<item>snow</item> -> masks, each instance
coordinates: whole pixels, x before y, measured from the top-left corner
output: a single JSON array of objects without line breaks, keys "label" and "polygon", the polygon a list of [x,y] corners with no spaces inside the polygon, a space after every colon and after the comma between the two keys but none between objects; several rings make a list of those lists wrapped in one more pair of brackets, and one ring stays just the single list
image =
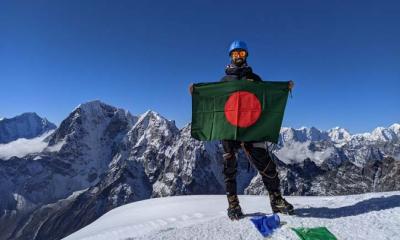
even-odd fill
[{"label": "snow", "polygon": [[389,127],[390,131],[391,129],[395,134],[400,135],[400,124],[394,123],[396,124],[394,124]]},{"label": "snow", "polygon": [[328,132],[328,134],[332,141],[337,142],[343,142],[348,141],[351,139],[351,135],[346,129],[338,127],[337,127],[330,129]]},{"label": "snow", "polygon": [[0,159],[8,160],[9,159],[14,156],[21,157],[23,157],[29,154],[33,153],[37,153],[42,151],[47,147],[48,143],[44,141],[43,140],[54,132],[54,130],[51,130],[43,134],[38,137],[32,139],[20,138],[14,141],[4,144],[0,144]]},{"label": "snow", "polygon": [[334,153],[334,149],[330,147],[325,149],[321,151],[310,150],[309,146],[311,142],[307,141],[308,142],[294,142],[285,144],[283,147],[276,151],[277,157],[287,164],[298,163],[303,161],[308,158],[312,159],[315,163],[319,165],[323,163],[327,159],[331,157]]},{"label": "snow", "polygon": [[19,138],[24,138],[31,139],[37,137],[42,134],[48,131],[56,128],[56,126],[48,121],[46,118],[42,118],[33,112],[28,112],[9,119],[5,118],[0,120],[0,143],[5,144],[18,139]]},{"label": "snow", "polygon": [[62,147],[66,142],[66,140],[64,139],[58,142],[54,145],[46,147],[44,150],[44,151],[49,152],[56,152],[60,151]]},{"label": "snow", "polygon": [[[91,224],[63,239],[67,240],[138,239],[225,239],[263,239],[247,217],[239,221],[230,221],[226,216],[227,201],[225,195],[190,195],[150,199],[136,202],[119,207],[108,212]],[[339,239],[400,239],[400,191],[380,193],[370,193],[357,195],[339,196],[305,197],[285,197],[296,207],[296,216],[280,215],[281,221],[286,223],[278,229],[270,239],[299,239],[290,228],[295,227],[310,227],[325,226]],[[240,199],[242,208],[246,214],[254,214],[258,213],[271,214],[267,196],[260,196],[240,195]]]},{"label": "snow", "polygon": [[378,128],[374,129],[370,136],[371,140],[378,141],[391,141],[395,139],[396,139],[396,133],[391,130],[392,129],[387,129],[383,127],[376,127]]},{"label": "snow", "polygon": [[[278,145],[278,149],[275,153],[282,161],[288,164],[297,163],[301,163],[308,157],[318,165],[327,162],[336,164],[348,159],[358,166],[363,166],[368,159],[375,158],[383,155],[393,157],[398,160],[400,154],[398,150],[400,135],[400,124],[395,123],[387,128],[383,127],[378,127],[369,133],[350,134],[345,128],[335,127],[327,131],[322,131],[313,127],[309,128],[303,127],[298,129],[282,127],[280,133],[280,140]],[[333,163],[330,159],[334,159]]]},{"label": "snow", "polygon": [[26,210],[28,208],[34,207],[34,203],[33,203],[28,200],[23,196],[19,194],[15,193],[13,193],[14,200],[16,201],[16,210]]},{"label": "snow", "polygon": [[353,140],[360,141],[364,140],[371,141],[380,141],[385,142],[398,140],[400,137],[400,124],[395,123],[387,128],[383,127],[378,127],[374,129],[371,133],[367,132],[367,133],[350,134],[350,132],[344,128],[339,127],[335,127],[327,131],[323,131],[313,127],[309,128],[303,127],[297,129],[286,127],[282,127],[280,132],[282,139],[283,143],[290,142],[299,142],[314,141],[329,140],[336,143],[345,143],[349,142]]}]

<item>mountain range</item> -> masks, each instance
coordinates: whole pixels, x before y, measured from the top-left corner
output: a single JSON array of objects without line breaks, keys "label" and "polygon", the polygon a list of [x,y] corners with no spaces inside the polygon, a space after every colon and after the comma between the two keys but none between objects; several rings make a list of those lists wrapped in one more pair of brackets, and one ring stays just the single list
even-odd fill
[{"label": "mountain range", "polygon": [[[56,129],[50,122],[36,121],[41,123],[36,134],[24,135],[23,130],[9,130],[23,128],[7,120],[7,131],[16,133],[2,136],[5,131],[0,126],[0,139],[5,139],[0,146],[0,151],[21,138],[39,137],[42,145],[39,151],[30,151],[22,156],[0,155],[0,239],[60,239],[89,224],[111,209],[128,203],[150,198],[181,195],[200,194],[224,194],[224,184],[222,172],[222,149],[218,141],[200,142],[190,137],[190,123],[180,129],[176,127],[174,121],[166,119],[156,112],[148,111],[139,116],[134,116],[124,109],[114,107],[99,101],[92,101],[78,105]],[[379,127],[370,133],[352,135],[345,129],[337,127],[324,132],[315,128],[282,128],[278,144],[273,145],[266,143],[273,152],[272,156],[278,165],[282,191],[287,195],[340,195],[378,191],[400,190],[400,124],[395,123],[387,128]],[[243,194],[266,194],[260,177],[253,168],[247,169],[248,160],[241,150],[238,154],[238,193]]]}]

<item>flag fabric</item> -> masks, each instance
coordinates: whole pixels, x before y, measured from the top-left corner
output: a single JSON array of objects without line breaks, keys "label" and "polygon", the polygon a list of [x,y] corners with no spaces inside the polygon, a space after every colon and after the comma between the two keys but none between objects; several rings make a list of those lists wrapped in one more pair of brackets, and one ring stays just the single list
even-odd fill
[{"label": "flag fabric", "polygon": [[259,216],[251,218],[250,220],[254,225],[259,232],[264,236],[262,237],[267,237],[271,235],[275,229],[279,228],[280,226],[280,219],[278,215],[276,214],[274,214],[269,216],[267,215]]},{"label": "flag fabric", "polygon": [[325,227],[318,227],[314,228],[292,228],[293,231],[298,235],[301,240],[337,240],[337,238]]},{"label": "flag fabric", "polygon": [[259,82],[246,80],[235,80],[237,81],[202,83],[194,84],[192,96],[192,114],[191,133],[192,137],[198,140],[224,140],[249,141],[269,141],[274,143],[278,143],[279,134],[283,118],[289,90],[288,86],[290,82],[281,82],[263,81]]}]

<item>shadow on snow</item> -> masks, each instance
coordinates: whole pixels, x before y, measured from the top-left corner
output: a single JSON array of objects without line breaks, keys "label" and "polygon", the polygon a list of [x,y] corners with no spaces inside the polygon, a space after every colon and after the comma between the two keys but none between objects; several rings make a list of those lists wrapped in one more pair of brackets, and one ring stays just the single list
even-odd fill
[{"label": "shadow on snow", "polygon": [[353,205],[336,208],[330,208],[324,207],[316,208],[310,207],[312,208],[303,208],[295,209],[295,214],[299,217],[322,218],[337,218],[341,217],[354,216],[374,211],[378,211],[398,207],[400,207],[400,195],[394,195],[392,196],[367,199],[359,202]]}]

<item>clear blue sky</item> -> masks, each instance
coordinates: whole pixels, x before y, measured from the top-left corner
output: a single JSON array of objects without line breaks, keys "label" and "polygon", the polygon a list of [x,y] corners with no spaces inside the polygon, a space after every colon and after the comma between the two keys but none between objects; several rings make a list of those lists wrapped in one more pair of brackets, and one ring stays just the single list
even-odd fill
[{"label": "clear blue sky", "polygon": [[368,131],[377,126],[387,126],[400,120],[400,1],[322,1],[318,0],[266,1],[105,1],[98,0],[43,1],[2,1],[0,7],[0,117],[11,117],[31,110],[58,124],[80,103],[96,99],[128,110],[136,116],[151,108],[169,119],[175,119],[179,128],[191,120],[191,99],[187,89],[190,82],[205,82],[218,81],[224,73],[224,67],[228,63],[227,48],[232,40],[239,39],[246,41],[250,50],[249,63],[264,80],[294,80],[296,84],[292,98],[288,103],[283,125],[295,127],[314,126],[324,130],[337,126],[345,127],[354,133]]}]

